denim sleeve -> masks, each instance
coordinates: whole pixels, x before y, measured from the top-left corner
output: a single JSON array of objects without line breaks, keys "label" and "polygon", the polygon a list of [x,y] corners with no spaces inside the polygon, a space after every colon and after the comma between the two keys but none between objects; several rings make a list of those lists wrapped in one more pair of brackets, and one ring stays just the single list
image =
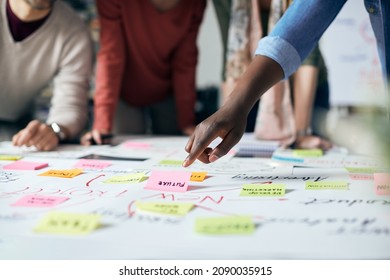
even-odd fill
[{"label": "denim sleeve", "polygon": [[260,40],[255,54],[267,56],[280,64],[284,72],[284,79],[292,75],[315,46],[320,38],[339,12],[347,0],[294,0],[283,16],[269,35]]}]

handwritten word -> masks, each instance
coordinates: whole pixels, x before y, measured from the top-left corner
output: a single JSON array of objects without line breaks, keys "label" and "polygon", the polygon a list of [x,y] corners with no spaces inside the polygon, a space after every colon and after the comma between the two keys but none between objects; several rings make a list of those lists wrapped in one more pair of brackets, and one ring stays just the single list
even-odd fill
[{"label": "handwritten word", "polygon": [[29,195],[31,196],[25,196],[20,199],[11,206],[38,207],[51,207],[61,203],[69,199],[70,198],[64,197],[44,196],[34,196]]},{"label": "handwritten word", "polygon": [[232,216],[234,217],[210,218],[197,218],[195,224],[195,230],[197,233],[210,234],[251,234],[254,232],[255,228],[252,218],[248,216]]},{"label": "handwritten word", "polygon": [[253,180],[272,180],[270,181],[279,180],[300,180],[305,181],[312,180],[315,182],[321,181],[326,179],[329,177],[319,177],[321,176],[315,177],[307,177],[287,176],[265,176],[251,175],[243,174],[239,174],[234,176],[233,175],[232,179],[236,179]]},{"label": "handwritten word", "polygon": [[49,170],[43,173],[39,174],[39,176],[57,177],[64,178],[72,178],[77,176],[83,173],[83,170],[81,169],[71,169],[67,170]]},{"label": "handwritten word", "polygon": [[305,190],[348,190],[348,183],[346,182],[341,182],[343,181],[339,182],[306,182]]},{"label": "handwritten word", "polygon": [[333,204],[346,205],[349,207],[356,205],[362,204],[367,205],[377,205],[390,206],[390,200],[385,200],[381,199],[373,200],[353,199],[320,199],[314,198],[309,201],[305,202],[301,202],[305,205],[310,205],[315,204],[313,205],[320,204]]},{"label": "handwritten word", "polygon": [[284,196],[285,192],[285,184],[244,184],[242,189],[240,193],[240,196],[267,196],[265,197],[273,196],[271,197],[280,196]]}]

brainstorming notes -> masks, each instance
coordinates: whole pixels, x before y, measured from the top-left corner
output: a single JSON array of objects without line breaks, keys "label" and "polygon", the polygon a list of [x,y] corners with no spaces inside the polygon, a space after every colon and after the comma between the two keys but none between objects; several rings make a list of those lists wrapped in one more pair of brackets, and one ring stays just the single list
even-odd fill
[{"label": "brainstorming notes", "polygon": [[190,172],[176,171],[152,171],[150,176],[144,189],[164,191],[177,192],[186,192],[188,188],[188,183],[190,179],[191,174]]},{"label": "brainstorming notes", "polygon": [[81,160],[77,162],[75,166],[76,168],[85,169],[99,169],[97,170],[103,169],[111,165],[111,162],[99,160],[81,159]]},{"label": "brainstorming notes", "polygon": [[252,234],[255,230],[255,226],[253,221],[250,216],[233,216],[227,217],[197,218],[195,222],[195,230],[197,233],[218,235],[216,234]]},{"label": "brainstorming notes", "polygon": [[43,218],[35,228],[34,231],[40,233],[64,234],[67,235],[82,235],[89,234],[99,226],[100,219],[100,215],[92,214],[71,213],[55,212],[50,212]]},{"label": "brainstorming notes", "polygon": [[374,173],[374,177],[375,187],[376,194],[381,195],[390,195],[390,173]]},{"label": "brainstorming notes", "polygon": [[110,184],[133,184],[138,183],[145,177],[145,173],[141,172],[137,173],[136,173],[124,175],[113,176],[103,181],[103,183]]},{"label": "brainstorming notes", "polygon": [[293,151],[293,155],[297,157],[319,157],[323,156],[323,151],[320,149],[294,149]]},{"label": "brainstorming notes", "polygon": [[49,196],[28,195],[23,197],[14,203],[12,206],[29,207],[52,207],[61,203],[69,199],[68,197],[50,196]]},{"label": "brainstorming notes", "polygon": [[194,204],[190,203],[177,203],[171,202],[173,203],[161,202],[145,202],[137,201],[136,204],[137,209],[147,212],[151,212],[154,213],[171,215],[178,216],[183,216],[187,214],[194,206]]},{"label": "brainstorming notes", "polygon": [[273,197],[278,196],[284,196],[285,194],[285,184],[244,184],[242,189],[240,193],[240,196],[264,196],[269,197],[269,196]]},{"label": "brainstorming notes", "polygon": [[207,172],[192,172],[190,179],[190,181],[195,182],[203,182],[205,179],[207,175]]},{"label": "brainstorming notes", "polygon": [[306,185],[305,188],[307,190],[348,190],[348,183],[343,181],[322,181],[320,182],[306,182],[305,185]]},{"label": "brainstorming notes", "polygon": [[36,170],[44,168],[48,166],[48,163],[44,162],[32,162],[19,160],[9,164],[3,166],[3,169],[8,170]]},{"label": "brainstorming notes", "polygon": [[57,177],[64,178],[72,178],[77,176],[83,173],[83,170],[81,169],[70,169],[66,170],[49,170],[43,173],[39,174],[39,176]]}]

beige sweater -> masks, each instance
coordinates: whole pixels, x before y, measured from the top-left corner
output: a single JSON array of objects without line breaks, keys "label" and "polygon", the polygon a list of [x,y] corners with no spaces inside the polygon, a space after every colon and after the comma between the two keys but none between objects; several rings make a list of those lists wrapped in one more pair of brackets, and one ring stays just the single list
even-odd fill
[{"label": "beige sweater", "polygon": [[6,0],[0,0],[0,120],[15,121],[29,111],[34,100],[52,80],[54,87],[50,110],[47,123],[55,122],[68,128],[72,138],[80,133],[86,124],[89,83],[92,67],[92,45],[88,31],[84,23],[74,11],[61,1],[56,2],[49,17],[39,29],[21,42],[15,42],[9,29],[6,13]]}]

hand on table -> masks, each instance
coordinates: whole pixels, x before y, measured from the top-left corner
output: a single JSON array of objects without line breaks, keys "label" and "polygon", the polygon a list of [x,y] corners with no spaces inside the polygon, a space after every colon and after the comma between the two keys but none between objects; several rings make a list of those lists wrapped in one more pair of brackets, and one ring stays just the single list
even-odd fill
[{"label": "hand on table", "polygon": [[[213,162],[225,155],[229,152],[231,148],[237,144],[245,131],[247,116],[248,115],[240,111],[239,106],[232,106],[232,108],[225,106],[195,127],[195,132],[190,137],[186,146],[185,149],[189,154],[183,163],[183,167],[188,167],[197,159],[205,163]],[[218,137],[222,138],[222,142],[218,146],[213,149],[207,146]]]},{"label": "hand on table", "polygon": [[112,134],[111,134],[107,131],[103,131],[93,130],[89,132],[88,132],[82,136],[82,137],[80,140],[81,144],[87,146],[97,144],[97,145],[110,144],[112,139]]},{"label": "hand on table", "polygon": [[37,120],[33,120],[23,129],[13,136],[12,141],[15,146],[24,146],[30,147],[35,146],[39,150],[44,151],[48,151],[53,149],[57,147],[59,143],[59,140],[57,136],[54,132],[52,128],[46,124],[42,123]]}]

